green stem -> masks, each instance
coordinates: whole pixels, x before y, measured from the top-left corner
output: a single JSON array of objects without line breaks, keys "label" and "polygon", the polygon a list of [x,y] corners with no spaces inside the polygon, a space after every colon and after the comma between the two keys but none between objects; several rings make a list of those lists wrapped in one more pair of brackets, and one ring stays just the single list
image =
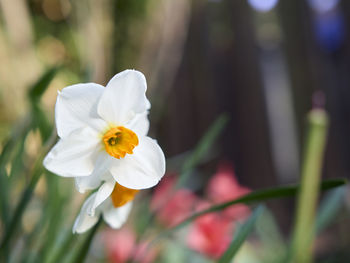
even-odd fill
[{"label": "green stem", "polygon": [[8,194],[10,190],[10,175],[7,174],[5,167],[9,161],[10,157],[17,145],[20,141],[24,142],[24,139],[28,133],[31,129],[32,119],[29,115],[24,118],[19,123],[12,131],[11,136],[5,144],[0,155],[0,211],[0,215],[3,221],[5,228],[7,228],[10,222],[8,217],[9,211],[8,198]]},{"label": "green stem", "polygon": [[[184,227],[200,216],[222,210],[230,206],[241,203],[245,204],[249,204],[275,199],[287,197],[292,197],[296,195],[300,186],[298,185],[290,185],[281,187],[262,190],[255,191],[245,195],[237,199],[211,206],[210,208],[201,211],[193,214],[175,226],[169,229],[165,230],[160,233],[149,243],[148,247],[154,244],[161,239],[170,235],[174,232]],[[324,180],[319,187],[321,191],[324,191],[341,186],[346,184],[348,182],[344,179],[332,179],[328,180]]]},{"label": "green stem", "polygon": [[40,161],[40,164],[35,166],[34,170],[33,175],[19,202],[12,217],[0,245],[0,255],[4,253],[4,252],[8,247],[9,243],[15,232],[16,228],[20,221],[22,215],[26,207],[30,200],[36,185],[40,178],[43,172],[42,166]]},{"label": "green stem", "polygon": [[97,232],[98,227],[100,226],[103,220],[102,221],[102,216],[100,216],[99,220],[90,232],[86,239],[85,239],[83,244],[76,255],[73,258],[72,263],[83,263],[87,255],[91,244],[94,237]]},{"label": "green stem", "polygon": [[299,190],[295,226],[292,244],[292,258],[293,262],[302,263],[309,263],[313,261],[312,252],[312,247],[315,231],[314,225],[315,219],[315,213],[317,204],[323,159],[327,133],[328,121],[327,115],[325,111],[321,109],[316,109],[311,111],[308,117],[309,123],[309,128],[306,147],[304,154],[304,161],[301,173],[301,185]]},{"label": "green stem", "polygon": [[24,191],[19,202],[16,207],[13,215],[3,237],[0,244],[0,257],[6,257],[8,248],[9,248],[9,244],[15,233],[20,222],[20,220],[31,198],[37,184],[41,176],[45,172],[43,167],[42,162],[48,150],[53,144],[56,136],[54,132],[51,137],[46,143],[43,148],[41,153],[37,159],[35,163],[31,172],[32,176],[28,185]]}]

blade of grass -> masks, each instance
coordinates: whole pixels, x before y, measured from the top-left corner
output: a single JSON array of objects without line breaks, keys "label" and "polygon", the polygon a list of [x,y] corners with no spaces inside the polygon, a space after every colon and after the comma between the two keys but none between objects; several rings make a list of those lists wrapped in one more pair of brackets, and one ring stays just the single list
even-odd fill
[{"label": "blade of grass", "polygon": [[23,193],[11,219],[8,227],[6,230],[0,245],[0,256],[3,252],[3,251],[7,249],[11,238],[15,232],[15,231],[17,227],[20,222],[21,217],[26,207],[30,200],[35,187],[39,179],[43,172],[43,169],[41,163],[38,165],[36,165],[32,174],[33,174],[29,183],[29,184]]},{"label": "blade of grass", "polygon": [[21,139],[25,137],[31,129],[32,123],[32,119],[29,114],[15,126],[12,133],[10,138],[6,142],[3,147],[0,157],[0,190],[1,206],[0,212],[2,220],[7,229],[9,221],[8,215],[11,213],[9,212],[8,195],[11,187],[9,178],[5,168],[10,161],[11,157],[19,142],[21,142]]},{"label": "blade of grass", "polygon": [[27,133],[22,136],[24,137],[19,138],[18,142],[18,146],[14,153],[15,153],[11,163],[11,171],[9,175],[9,176],[11,180],[15,179],[17,175],[21,174],[21,170],[22,172],[24,169],[23,156],[25,149],[25,141],[28,133]]},{"label": "blade of grass", "polygon": [[50,83],[53,79],[57,73],[59,69],[59,67],[53,67],[55,68],[48,69],[41,77],[29,90],[29,91],[28,95],[31,101],[35,103],[39,100],[48,87]]},{"label": "blade of grass", "polygon": [[13,181],[20,172],[24,170],[23,163],[24,144],[25,140],[27,134],[24,134],[22,138],[19,138],[18,142],[13,145],[12,153],[13,157],[10,158],[8,162],[11,166],[10,174],[7,174],[5,167],[0,165],[0,179],[1,189],[0,200],[1,198],[0,205],[1,215],[5,229],[7,229],[10,223],[9,218],[10,205],[9,202],[10,189],[12,188]]},{"label": "blade of grass", "polygon": [[[255,191],[243,196],[243,197],[233,200],[219,204],[213,206],[200,212],[194,214],[184,220],[172,229],[178,229],[184,226],[192,221],[198,217],[208,213],[219,211],[236,204],[242,203],[246,204],[250,204],[256,202],[267,201],[265,200],[287,197],[291,197],[296,195],[299,189],[299,185],[293,185],[289,186],[285,186],[281,187]],[[326,180],[322,182],[320,189],[323,191],[327,190],[344,185],[347,181],[344,179],[332,179],[330,180]]]},{"label": "blade of grass", "polygon": [[39,102],[42,96],[57,73],[60,67],[55,67],[46,71],[41,77],[29,90],[28,95],[30,99],[32,108],[32,114],[34,121],[35,126],[39,129],[43,142],[49,139],[52,129],[52,128],[45,114],[41,108]]},{"label": "blade of grass", "polygon": [[183,166],[180,175],[175,188],[179,188],[185,184],[189,176],[193,170],[209,151],[215,141],[226,125],[229,119],[228,115],[226,113],[222,113],[210,127],[209,129],[200,140],[199,142],[190,156],[186,161]]},{"label": "blade of grass", "polygon": [[52,174],[48,174],[46,178],[48,191],[49,191],[47,210],[47,217],[49,217],[50,223],[50,227],[46,233],[47,242],[45,242],[44,246],[40,249],[40,254],[43,259],[43,262],[48,262],[48,258],[49,258],[52,251],[54,249],[55,243],[59,235],[62,225],[65,213],[64,209],[68,205],[66,205],[69,200],[63,196],[61,194],[59,190],[59,184],[58,180],[59,180],[58,176],[53,176]]},{"label": "blade of grass", "polygon": [[49,139],[52,132],[53,127],[52,126],[49,122],[44,112],[41,108],[40,105],[34,104],[33,104],[32,108],[34,119],[35,126],[39,129],[41,138],[44,143]]},{"label": "blade of grass", "polygon": [[[175,231],[180,229],[184,227],[200,216],[210,213],[222,210],[230,206],[241,203],[248,204],[274,199],[287,197],[291,197],[296,195],[299,189],[299,185],[288,185],[290,186],[285,186],[274,188],[255,191],[243,196],[240,198],[229,201],[212,206],[209,208],[193,214],[172,228],[164,231],[159,234],[150,244],[150,246],[160,239],[164,237],[168,236]],[[341,186],[346,184],[348,182],[344,179],[332,179],[328,180],[325,180],[321,183],[320,188],[321,191],[324,191]]]},{"label": "blade of grass", "polygon": [[285,240],[279,227],[274,217],[270,211],[266,207],[264,211],[259,218],[256,224],[255,228],[259,241],[261,244],[260,250],[263,252],[259,256],[261,262],[270,263],[279,263],[283,259],[284,259],[286,255],[287,247]]},{"label": "blade of grass", "polygon": [[9,247],[9,243],[15,232],[18,228],[17,227],[19,224],[24,211],[30,201],[36,185],[44,171],[42,163],[43,159],[46,154],[48,150],[53,144],[55,140],[56,136],[51,136],[47,143],[43,146],[42,150],[34,164],[32,169],[29,173],[32,175],[29,183],[22,195],[19,202],[16,207],[13,215],[11,218],[10,223],[5,232],[0,244],[0,255],[6,255],[6,252]]},{"label": "blade of grass", "polygon": [[340,210],[344,203],[343,201],[346,193],[346,189],[345,187],[341,187],[341,188],[331,191],[322,202],[319,209],[316,220],[316,233],[319,233],[327,227],[332,221]]},{"label": "blade of grass", "polygon": [[87,255],[91,244],[94,237],[97,232],[98,227],[100,226],[103,220],[101,215],[97,223],[96,224],[88,234],[82,245],[79,249],[75,255],[72,259],[71,263],[83,263]]},{"label": "blade of grass", "polygon": [[[22,138],[26,137],[32,126],[32,119],[30,115],[28,115],[18,122],[18,124],[14,127],[10,137],[4,145],[0,157],[0,196],[1,200],[0,205],[0,213],[2,221],[3,222],[5,231],[7,231],[12,223],[9,216],[10,212],[10,207],[8,197],[11,190],[11,179],[8,175],[6,171],[6,167],[9,163],[14,152],[17,147],[18,143],[22,141]],[[0,259],[4,259],[5,263],[8,259],[9,253],[8,247],[3,249],[0,245]]]},{"label": "blade of grass", "polygon": [[[181,169],[180,175],[175,186],[175,187],[171,190],[173,194],[177,189],[182,187],[186,183],[188,178],[194,169],[203,159],[207,154],[215,141],[219,135],[223,130],[229,120],[228,114],[222,113],[215,121],[204,135],[200,140],[194,150],[190,152],[185,155],[186,160],[183,165]],[[156,211],[160,210],[167,203],[165,202],[158,206],[155,210],[147,214],[147,218],[143,219],[144,224],[142,225],[146,226],[150,225],[155,217]],[[145,234],[147,227],[144,227],[139,233],[138,237],[138,241],[142,239]]]},{"label": "blade of grass", "polygon": [[[59,191],[59,190],[63,189],[59,186],[61,182],[57,176],[51,173],[45,173],[46,182],[48,186],[47,195],[43,198],[45,202],[41,216],[33,230],[29,234],[24,236],[25,248],[22,252],[22,263],[47,262],[63,262],[56,257],[58,256],[67,255],[67,248],[72,246],[72,243],[67,244],[67,233],[71,236],[73,235],[71,229],[62,231],[64,222],[63,217],[70,213],[70,207],[67,200],[71,200],[70,191]],[[59,249],[64,246],[64,249]]]},{"label": "blade of grass", "polygon": [[6,171],[5,168],[0,166],[0,183],[1,187],[0,194],[0,210],[2,221],[2,222],[4,225],[5,230],[9,224],[9,220],[8,215],[9,208],[8,199],[9,179]]},{"label": "blade of grass", "polygon": [[35,187],[43,171],[42,166],[42,156],[40,157],[40,161],[36,162],[31,172],[32,176],[28,185],[24,191],[18,203],[10,220],[8,220],[8,216],[9,212],[7,203],[7,195],[6,191],[9,191],[10,186],[7,180],[3,180],[6,175],[3,171],[4,171],[13,150],[18,143],[18,142],[22,142],[19,153],[15,156],[11,172],[13,174],[19,171],[18,161],[22,158],[24,142],[25,138],[29,131],[33,129],[35,125],[35,118],[41,120],[42,116],[37,117],[38,110],[37,112],[34,106],[39,102],[40,98],[57,72],[57,68],[48,71],[33,85],[28,94],[33,105],[32,110],[24,120],[20,122],[14,129],[12,134],[2,151],[0,158],[1,183],[0,190],[2,194],[1,199],[2,199],[1,206],[1,215],[5,224],[5,230],[0,245],[0,254],[6,261],[6,256],[8,253],[9,243],[14,234],[23,213],[31,197]]},{"label": "blade of grass", "polygon": [[312,247],[315,231],[314,223],[317,201],[319,193],[319,188],[323,158],[326,141],[328,122],[328,118],[326,112],[321,109],[313,109],[308,116],[309,127],[304,156],[304,160],[301,173],[300,191],[298,193],[297,212],[296,210],[295,227],[293,233],[293,237],[291,251],[292,262],[305,263],[309,263],[313,261],[312,256]]},{"label": "blade of grass", "polygon": [[73,234],[71,229],[70,229],[66,231],[65,235],[62,240],[62,242],[59,242],[58,246],[50,253],[48,260],[47,258],[47,263],[50,263],[63,262],[63,258],[62,255],[66,255],[66,251],[72,248],[72,243],[76,241],[77,239],[77,235]]},{"label": "blade of grass", "polygon": [[264,207],[263,206],[259,206],[254,210],[252,214],[246,222],[238,228],[231,243],[229,247],[218,261],[218,263],[229,263],[232,261],[239,249],[252,231],[257,220],[262,213],[264,209]]},{"label": "blade of grass", "polygon": [[4,145],[0,157],[0,166],[2,167],[6,165],[9,160],[10,157],[12,152],[16,146],[20,138],[23,138],[32,128],[32,118],[29,113],[29,115],[23,118],[13,129],[10,137]]}]

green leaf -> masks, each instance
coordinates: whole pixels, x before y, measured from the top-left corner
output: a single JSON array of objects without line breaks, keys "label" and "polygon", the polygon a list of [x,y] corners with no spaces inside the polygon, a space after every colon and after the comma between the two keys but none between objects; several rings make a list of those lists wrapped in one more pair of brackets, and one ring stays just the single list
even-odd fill
[{"label": "green leaf", "polygon": [[45,234],[46,234],[46,241],[43,245],[39,253],[41,257],[43,262],[48,262],[48,259],[51,255],[53,251],[62,228],[62,224],[64,221],[66,213],[65,209],[69,200],[63,196],[59,190],[59,177],[48,174],[46,178],[48,193],[47,202],[45,211],[45,215],[49,221],[49,227]]},{"label": "green leaf", "polygon": [[266,208],[262,214],[259,218],[255,226],[256,233],[258,238],[261,245],[259,249],[262,253],[259,253],[259,257],[261,262],[270,263],[277,263],[283,262],[282,259],[284,259],[286,255],[287,247],[285,240],[279,227],[272,213]]},{"label": "green leaf", "polygon": [[[14,127],[10,137],[3,146],[2,151],[0,157],[0,196],[1,200],[0,205],[0,212],[5,231],[5,235],[10,228],[13,222],[10,218],[9,213],[10,215],[9,202],[8,197],[11,190],[11,179],[8,175],[6,171],[6,167],[12,160],[15,151],[19,143],[23,143],[25,138],[28,133],[32,128],[32,119],[29,115],[24,118]],[[3,259],[7,260],[8,254],[8,247],[3,246],[0,242],[0,262],[2,258]],[[22,152],[15,155],[14,161],[12,164],[12,168],[11,173],[13,174],[14,170],[17,169],[16,164],[17,158],[22,156]],[[3,241],[6,236],[3,236]],[[20,145],[20,152],[22,145]]]},{"label": "green leaf", "polygon": [[38,104],[33,104],[32,107],[32,109],[34,120],[35,125],[39,130],[42,141],[45,143],[50,137],[51,136],[53,127],[52,126],[48,120],[46,115],[45,113]]},{"label": "green leaf", "polygon": [[[267,200],[294,196],[298,193],[299,185],[288,185],[290,186],[285,186],[274,188],[255,191],[243,196],[240,198],[229,201],[212,206],[209,208],[193,214],[172,228],[171,228],[160,233],[149,245],[150,246],[155,243],[162,238],[168,236],[175,231],[180,229],[184,227],[200,216],[210,213],[222,210],[230,206],[241,203],[246,204],[250,204],[256,202],[266,201]],[[346,179],[332,179],[330,180],[326,180],[321,183],[320,188],[321,191],[325,191],[330,189],[344,185],[347,183]]]},{"label": "green leaf", "polygon": [[8,213],[9,209],[8,198],[8,194],[9,178],[5,169],[5,168],[0,166],[0,210],[2,221],[6,229],[7,225],[8,227],[9,221]]},{"label": "green leaf", "polygon": [[46,71],[41,77],[29,90],[29,94],[28,94],[32,102],[36,103],[41,97],[48,87],[50,83],[55,76],[59,69],[59,67],[55,67]]},{"label": "green leaf", "polygon": [[333,190],[329,193],[327,194],[326,198],[322,202],[319,209],[316,220],[316,233],[319,233],[327,227],[332,221],[340,210],[344,203],[343,201],[346,193],[346,189],[345,187],[341,187],[341,188]]},{"label": "green leaf", "polygon": [[[219,204],[213,206],[200,212],[194,214],[184,220],[172,229],[173,230],[181,228],[200,216],[209,213],[213,212],[220,211],[230,206],[241,203],[248,204],[256,202],[267,201],[265,200],[287,197],[291,197],[296,195],[299,189],[299,185],[292,185],[288,186],[285,186],[255,191],[243,196],[240,198]],[[323,191],[327,190],[344,185],[348,182],[344,179],[329,179],[331,180],[326,180],[321,183],[320,189]]]},{"label": "green leaf", "polygon": [[26,136],[33,127],[32,119],[31,116],[28,116],[22,119],[12,130],[11,136],[8,139],[4,144],[0,157],[0,167],[4,167],[8,163],[11,156],[18,143],[22,138],[26,137]]},{"label": "green leaf", "polygon": [[7,228],[0,244],[0,255],[6,250],[8,249],[10,240],[14,237],[15,231],[19,229],[18,228],[19,223],[24,211],[28,204],[31,199],[33,192],[38,181],[43,172],[42,162],[42,158],[39,158],[35,165],[34,166],[31,179],[28,185],[22,195],[19,202],[16,207],[13,215],[11,218],[9,226]]},{"label": "green leaf", "polygon": [[254,228],[254,226],[257,220],[261,214],[263,212],[264,208],[263,206],[259,206],[254,210],[252,214],[249,218],[244,224],[239,227],[234,236],[234,238],[229,247],[218,261],[218,263],[230,263],[242,245]]},{"label": "green leaf", "polygon": [[98,221],[91,231],[88,234],[82,245],[79,249],[75,255],[72,259],[71,263],[83,263],[87,255],[92,241],[96,233],[99,226],[102,222],[102,217],[101,215]]},{"label": "green leaf", "polygon": [[20,138],[18,138],[18,147],[15,148],[19,148],[14,151],[14,155],[12,159],[11,166],[11,171],[9,175],[10,179],[12,179],[12,180],[24,170],[23,155],[25,151],[25,141],[27,137],[27,133]]},{"label": "green leaf", "polygon": [[70,229],[65,232],[63,237],[59,239],[55,248],[50,254],[48,260],[47,258],[47,263],[49,263],[64,262],[64,258],[70,254],[66,251],[74,252],[71,250],[73,246],[77,239],[77,235],[73,234],[71,229]]},{"label": "green leaf", "polygon": [[227,123],[229,119],[228,114],[222,113],[210,127],[208,131],[204,135],[201,139],[188,159],[187,159],[182,168],[181,175],[177,181],[176,188],[180,188],[181,186],[185,184],[189,176],[193,170],[198,164],[207,154],[211,148],[217,138],[223,130]]}]

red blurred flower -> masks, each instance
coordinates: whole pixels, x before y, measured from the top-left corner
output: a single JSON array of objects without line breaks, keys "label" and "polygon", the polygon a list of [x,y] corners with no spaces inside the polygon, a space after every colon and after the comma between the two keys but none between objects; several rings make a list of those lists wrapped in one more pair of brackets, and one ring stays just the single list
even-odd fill
[{"label": "red blurred flower", "polygon": [[136,237],[133,231],[125,227],[119,230],[109,230],[104,233],[104,241],[108,258],[110,262],[117,263],[122,263],[127,262],[127,260],[131,258],[136,241]]},{"label": "red blurred flower", "polygon": [[219,258],[225,251],[228,247],[230,243],[231,238],[234,225],[230,220],[223,216],[219,213],[211,213],[200,217],[194,222],[189,231],[187,238],[187,243],[190,248],[196,251],[215,259]]},{"label": "red blurred flower", "polygon": [[[188,246],[194,250],[215,259],[219,258],[226,250],[230,243],[236,220],[244,220],[249,215],[250,211],[249,207],[243,204],[236,204],[238,205],[231,206],[220,212],[208,214],[201,217],[194,221],[190,228],[187,240]],[[197,208],[197,210],[201,211],[207,208],[212,204],[220,203],[239,198],[240,197],[250,192],[248,188],[241,186],[236,179],[232,166],[223,162],[219,167],[216,173],[209,182],[206,191],[208,201],[202,201]]]},{"label": "red blurred flower", "polygon": [[175,185],[176,181],[175,175],[171,174],[166,174],[163,178],[163,179],[157,186],[152,196],[151,204],[150,205],[152,210],[157,210],[159,209],[167,203],[171,197],[172,191],[173,186]]},{"label": "red blurred flower", "polygon": [[135,262],[144,263],[149,263],[154,262],[157,256],[158,252],[155,248],[147,250],[148,242],[142,242],[136,245],[136,234],[130,229],[125,227],[119,230],[109,230],[104,233],[104,241],[109,262],[116,263],[125,263],[132,259],[134,263]]},{"label": "red blurred flower", "polygon": [[151,208],[156,212],[158,220],[165,225],[169,227],[174,226],[190,215],[194,208],[197,198],[190,190],[186,189],[181,189],[173,191],[173,187],[176,182],[176,177],[165,177],[156,189],[153,195],[151,203]]},{"label": "red blurred flower", "polygon": [[[201,211],[214,204],[236,199],[250,192],[248,188],[241,186],[236,179],[232,166],[228,164],[221,164],[215,174],[209,182],[206,190],[207,200],[203,199],[201,200],[193,193],[187,189],[174,190],[174,186],[176,182],[176,176],[168,176],[161,182],[155,191],[151,203],[151,207],[156,213],[159,220],[165,225],[170,227],[176,225],[189,216],[193,210]],[[249,215],[250,211],[249,207],[243,204],[240,204],[229,207],[221,212],[207,214],[198,218],[191,224],[187,238],[187,243],[190,248],[211,258],[216,259],[222,255],[228,247],[230,243],[235,225],[235,221],[244,219]]]},{"label": "red blurred flower", "polygon": [[[214,203],[220,203],[239,198],[249,193],[250,189],[240,185],[236,178],[232,165],[225,163],[220,164],[216,173],[211,179],[208,184],[207,189],[207,195],[210,201]],[[249,207],[243,204],[237,204],[230,207],[224,210],[225,215],[229,217],[234,220],[242,220],[249,216],[250,212]]]}]

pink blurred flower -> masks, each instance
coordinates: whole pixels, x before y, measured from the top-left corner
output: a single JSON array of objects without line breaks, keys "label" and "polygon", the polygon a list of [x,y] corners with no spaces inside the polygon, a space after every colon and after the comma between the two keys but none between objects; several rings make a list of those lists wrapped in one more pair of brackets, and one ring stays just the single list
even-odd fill
[{"label": "pink blurred flower", "polygon": [[[174,226],[189,216],[195,211],[201,211],[209,207],[214,204],[220,203],[238,198],[250,192],[248,188],[241,186],[236,179],[232,166],[228,164],[221,164],[215,174],[209,182],[206,191],[206,199],[201,199],[188,189],[182,189],[174,190],[174,186],[176,182],[176,176],[168,176],[159,184],[154,193],[151,202],[151,208],[157,215],[158,220],[168,227]],[[222,255],[228,247],[232,238],[233,231],[237,220],[243,220],[249,215],[250,211],[249,207],[243,204],[240,204],[229,207],[223,211],[204,215],[195,220],[190,226],[187,238],[187,243],[190,248],[211,258],[216,259]]]},{"label": "pink blurred flower", "polygon": [[208,256],[214,259],[219,258],[225,251],[228,247],[230,243],[231,238],[234,225],[230,220],[223,216],[219,213],[212,213],[199,217],[191,226],[187,238],[187,243],[190,248],[198,252]]},{"label": "pink blurred flower", "polygon": [[116,263],[125,263],[132,259],[134,262],[143,263],[149,263],[154,262],[158,254],[158,252],[155,248],[147,250],[148,246],[148,242],[144,241],[136,245],[136,234],[130,229],[125,227],[119,230],[109,230],[104,233],[104,241],[109,262]]},{"label": "pink blurred flower", "polygon": [[122,263],[127,262],[128,259],[131,258],[136,240],[136,237],[133,231],[125,227],[119,230],[109,230],[104,233],[104,241],[108,258],[110,262],[117,263]]},{"label": "pink blurred flower", "polygon": [[[189,247],[194,250],[210,257],[216,259],[224,253],[228,247],[230,243],[234,229],[235,223],[238,220],[244,220],[250,213],[249,207],[243,204],[237,204],[226,209],[220,212],[208,214],[201,217],[194,221],[190,228],[187,241]],[[209,182],[206,190],[207,200],[203,200],[199,202],[196,210],[201,211],[209,207],[213,204],[221,203],[238,198],[250,192],[248,188],[241,186],[236,179],[233,168],[230,164],[222,163],[219,167],[216,173]]]},{"label": "pink blurred flower", "polygon": [[147,241],[143,241],[145,242],[142,242],[137,246],[134,254],[133,259],[135,262],[146,263],[150,263],[154,262],[158,254],[159,250],[156,248],[150,248],[149,246],[149,242]]},{"label": "pink blurred flower", "polygon": [[158,185],[155,189],[154,194],[153,192],[151,203],[150,205],[152,210],[157,210],[159,209],[167,203],[171,197],[172,191],[172,189],[176,182],[176,178],[175,175],[171,174],[166,174],[163,179]]},{"label": "pink blurred flower", "polygon": [[[239,198],[249,193],[250,189],[240,185],[236,178],[232,165],[225,163],[221,163],[218,168],[218,170],[214,176],[210,180],[207,187],[207,195],[210,201],[214,203],[220,203]],[[229,217],[234,220],[242,220],[248,217],[250,213],[249,207],[243,204],[237,204],[230,207],[224,210],[225,215]]]},{"label": "pink blurred flower", "polygon": [[165,225],[169,227],[174,226],[190,215],[194,208],[197,198],[190,190],[186,189],[181,189],[173,191],[172,189],[176,182],[176,177],[165,177],[156,189],[153,195],[151,203],[151,209],[155,211],[157,215],[158,220]]}]

